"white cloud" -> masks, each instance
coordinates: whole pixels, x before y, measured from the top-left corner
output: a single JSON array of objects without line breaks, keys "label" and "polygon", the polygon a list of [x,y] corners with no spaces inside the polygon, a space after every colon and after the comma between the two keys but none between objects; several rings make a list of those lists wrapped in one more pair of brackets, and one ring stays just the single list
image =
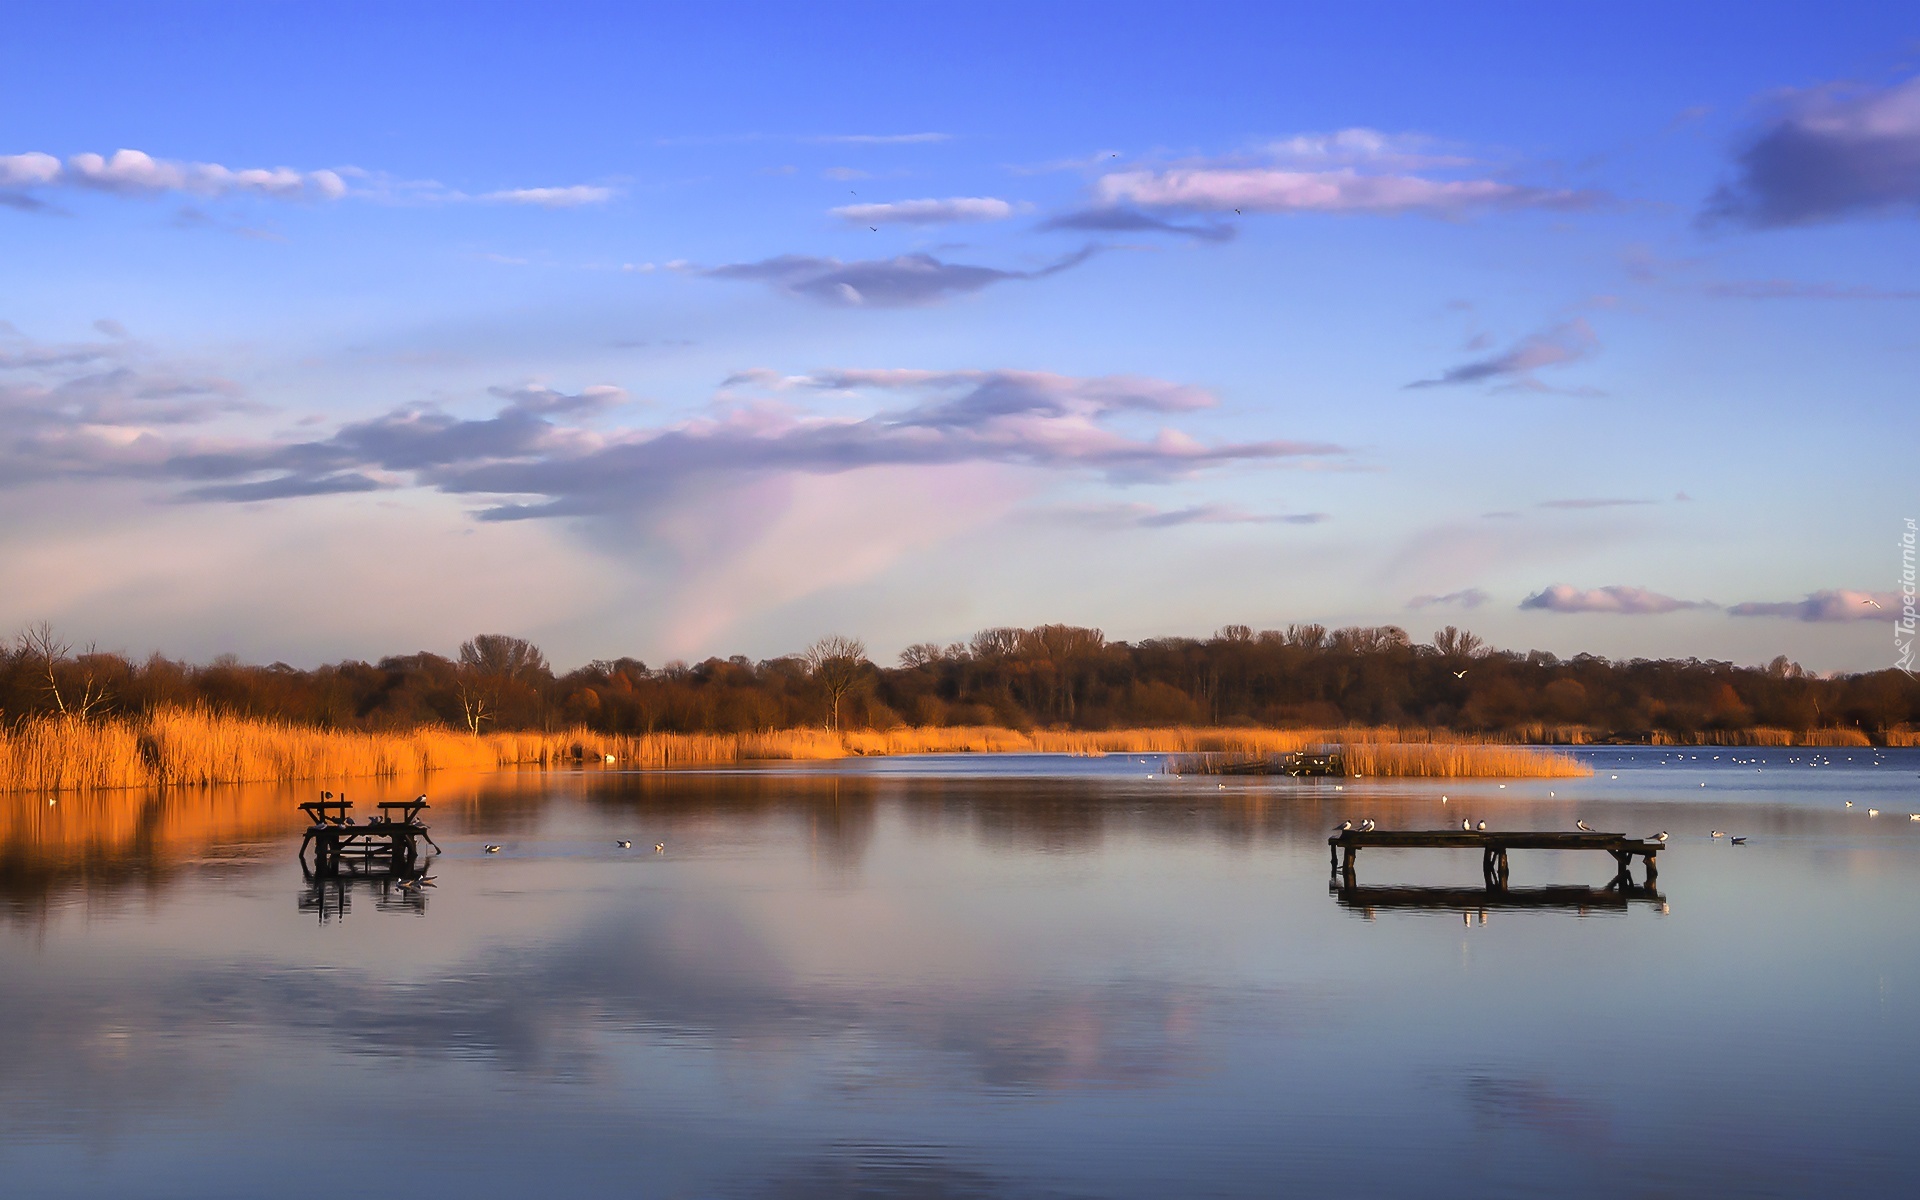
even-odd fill
[{"label": "white cloud", "polygon": [[1565,584],[1556,584],[1524,599],[1519,607],[1524,610],[1535,610],[1562,613],[1606,613],[1622,615],[1644,615],[1661,614],[1680,610],[1717,607],[1707,601],[1686,601],[1638,587],[1616,585],[1582,591]]},{"label": "white cloud", "polygon": [[1012,215],[1014,208],[1008,201],[987,197],[956,197],[944,199],[927,198],[885,203],[866,203],[841,206],[831,210],[832,215],[854,224],[908,224],[919,225],[974,221],[1002,220]]},{"label": "white cloud", "polygon": [[605,203],[615,196],[613,188],[591,185],[573,185],[561,187],[544,187],[509,189],[485,193],[478,198],[482,201],[553,208],[566,208]]},{"label": "white cloud", "polygon": [[1894,592],[1871,592],[1840,589],[1829,589],[1810,593],[1803,600],[1788,602],[1746,602],[1730,606],[1729,615],[1744,617],[1785,617],[1807,622],[1844,622],[1878,620],[1889,620],[1900,610],[1901,602]]},{"label": "white cloud", "polygon": [[1367,129],[1349,129],[1330,134],[1308,134],[1272,143],[1250,161],[1205,160],[1168,168],[1130,168],[1103,175],[1094,188],[1099,204],[1205,212],[1253,212],[1276,213],[1327,212],[1372,213],[1424,212],[1443,215],[1490,208],[1578,208],[1591,206],[1599,198],[1590,192],[1535,187],[1489,178],[1450,178],[1433,173],[1475,166],[1471,159],[1425,153],[1428,140],[1414,135],[1390,135]]}]

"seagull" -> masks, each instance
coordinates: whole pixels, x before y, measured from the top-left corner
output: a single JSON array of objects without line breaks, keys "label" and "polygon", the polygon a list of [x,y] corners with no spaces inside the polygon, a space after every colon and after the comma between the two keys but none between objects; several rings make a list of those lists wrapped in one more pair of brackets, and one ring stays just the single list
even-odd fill
[{"label": "seagull", "polygon": [[1343,820],[1335,829],[1336,832],[1343,832],[1350,831],[1353,827],[1350,820]]},{"label": "seagull", "polygon": [[489,844],[484,847],[484,853],[491,854],[499,853],[503,847],[493,844]]},{"label": "seagull", "polygon": [[1850,808],[1854,807],[1854,801],[1845,801],[1845,808]]},{"label": "seagull", "polygon": [[1464,679],[1464,677],[1467,672],[1463,669],[1452,673],[1456,679]]},{"label": "seagull", "polygon": [[1869,808],[1868,813],[1869,817],[1877,817],[1880,811],[1876,808]]},{"label": "seagull", "polygon": [[1883,606],[1871,597],[1863,598],[1863,603],[1870,605],[1876,609],[1881,609]]},{"label": "seagull", "polygon": [[1360,831],[1365,832],[1372,832],[1376,827],[1374,820],[1370,818],[1365,818],[1360,827]]},{"label": "seagull", "polygon": [[656,843],[655,848],[656,853],[664,853],[665,847],[664,841],[659,843]]},{"label": "seagull", "polygon": [[878,232],[877,227],[870,226],[870,231]]},{"label": "seagull", "polygon": [[1920,813],[1909,814],[1909,820],[1912,821],[1920,822]]},{"label": "seagull", "polygon": [[621,849],[631,848],[632,842],[629,840],[622,839],[617,841],[616,844]]},{"label": "seagull", "polygon": [[1461,823],[1461,827],[1463,831],[1472,831],[1472,824],[1470,819],[1463,819]]},{"label": "seagull", "polygon": [[1235,208],[1234,210],[1237,215],[1241,214],[1241,209]]},{"label": "seagull", "polygon": [[1715,829],[1710,832],[1710,837],[1714,839],[1718,839],[1725,836],[1722,831]]},{"label": "seagull", "polygon": [[1581,831],[1586,832],[1591,832],[1593,831],[1589,825],[1582,820],[1576,820],[1576,828]]},{"label": "seagull", "polygon": [[1649,840],[1653,840],[1664,844],[1669,838],[1668,832],[1663,830]]},{"label": "seagull", "polygon": [[1488,828],[1486,822],[1483,820],[1477,823],[1477,829],[1480,831],[1484,831]]},{"label": "seagull", "polygon": [[1731,839],[1732,844],[1737,845],[1744,845],[1747,841],[1747,837],[1743,836],[1738,836]]}]

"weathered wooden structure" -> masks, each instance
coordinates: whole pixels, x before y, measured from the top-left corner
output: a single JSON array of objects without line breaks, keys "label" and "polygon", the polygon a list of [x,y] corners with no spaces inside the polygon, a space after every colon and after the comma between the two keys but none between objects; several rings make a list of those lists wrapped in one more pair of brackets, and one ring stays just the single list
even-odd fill
[{"label": "weathered wooden structure", "polygon": [[379,811],[364,824],[357,823],[351,813],[352,805],[343,797],[335,800],[331,793],[324,793],[321,800],[302,803],[300,807],[313,821],[305,831],[299,853],[302,866],[316,876],[381,873],[403,875],[416,870],[421,856],[421,840],[438,850],[419,814],[429,807],[424,796],[411,801],[383,802],[376,806]]},{"label": "weathered wooden structure", "polygon": [[1506,890],[1509,873],[1508,853],[1517,849],[1590,850],[1606,852],[1615,860],[1617,880],[1629,882],[1632,859],[1639,856],[1645,865],[1648,888],[1657,876],[1657,856],[1664,844],[1658,840],[1630,838],[1618,833],[1466,830],[1392,831],[1343,830],[1329,837],[1331,868],[1351,883],[1358,854],[1362,848],[1403,848],[1479,849],[1482,853],[1483,878],[1488,889]]}]

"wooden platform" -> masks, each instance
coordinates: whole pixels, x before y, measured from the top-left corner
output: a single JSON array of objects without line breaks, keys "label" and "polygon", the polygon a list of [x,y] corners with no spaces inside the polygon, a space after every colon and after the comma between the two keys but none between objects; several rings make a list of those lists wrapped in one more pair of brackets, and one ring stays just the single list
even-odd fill
[{"label": "wooden platform", "polygon": [[1665,844],[1656,840],[1631,838],[1619,833],[1581,832],[1448,830],[1346,830],[1329,837],[1331,869],[1351,879],[1360,850],[1367,848],[1398,848],[1479,849],[1482,853],[1483,875],[1489,887],[1505,887],[1509,872],[1508,851],[1521,849],[1592,850],[1608,853],[1616,862],[1618,878],[1626,879],[1634,857],[1639,857],[1645,865],[1649,887],[1657,874],[1657,855]]},{"label": "wooden platform", "polygon": [[[343,798],[337,799],[325,792],[322,799],[298,805],[313,821],[305,831],[298,854],[302,866],[317,876],[384,873],[405,874],[414,871],[420,859],[420,840],[438,850],[419,814],[429,807],[423,796],[413,801],[384,802],[377,805],[378,812],[365,824],[357,824],[351,813],[352,805]],[[308,869],[308,851],[314,856]]]}]

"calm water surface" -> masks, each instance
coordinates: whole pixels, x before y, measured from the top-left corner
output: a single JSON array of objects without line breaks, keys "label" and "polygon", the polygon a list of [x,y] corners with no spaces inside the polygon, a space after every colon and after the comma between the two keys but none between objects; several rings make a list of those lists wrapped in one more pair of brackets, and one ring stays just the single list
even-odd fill
[{"label": "calm water surface", "polygon": [[[560,773],[432,779],[435,886],[413,896],[381,880],[311,888],[294,860],[306,787],[105,799],[0,797],[0,1186],[7,1196],[293,1197],[355,1195],[763,1197],[898,1196],[1913,1196],[1920,1185],[1920,821],[1920,751],[1594,750],[1592,779],[1495,783],[1166,778],[1154,758],[932,758],[710,773]],[[1326,832],[1343,817],[1438,829],[1467,816],[1501,827],[1672,833],[1654,893],[1521,910],[1486,905],[1474,852],[1367,851],[1353,897],[1329,891]],[[1514,852],[1513,888],[1605,884],[1605,855]],[[360,809],[418,787],[345,784]]]}]

